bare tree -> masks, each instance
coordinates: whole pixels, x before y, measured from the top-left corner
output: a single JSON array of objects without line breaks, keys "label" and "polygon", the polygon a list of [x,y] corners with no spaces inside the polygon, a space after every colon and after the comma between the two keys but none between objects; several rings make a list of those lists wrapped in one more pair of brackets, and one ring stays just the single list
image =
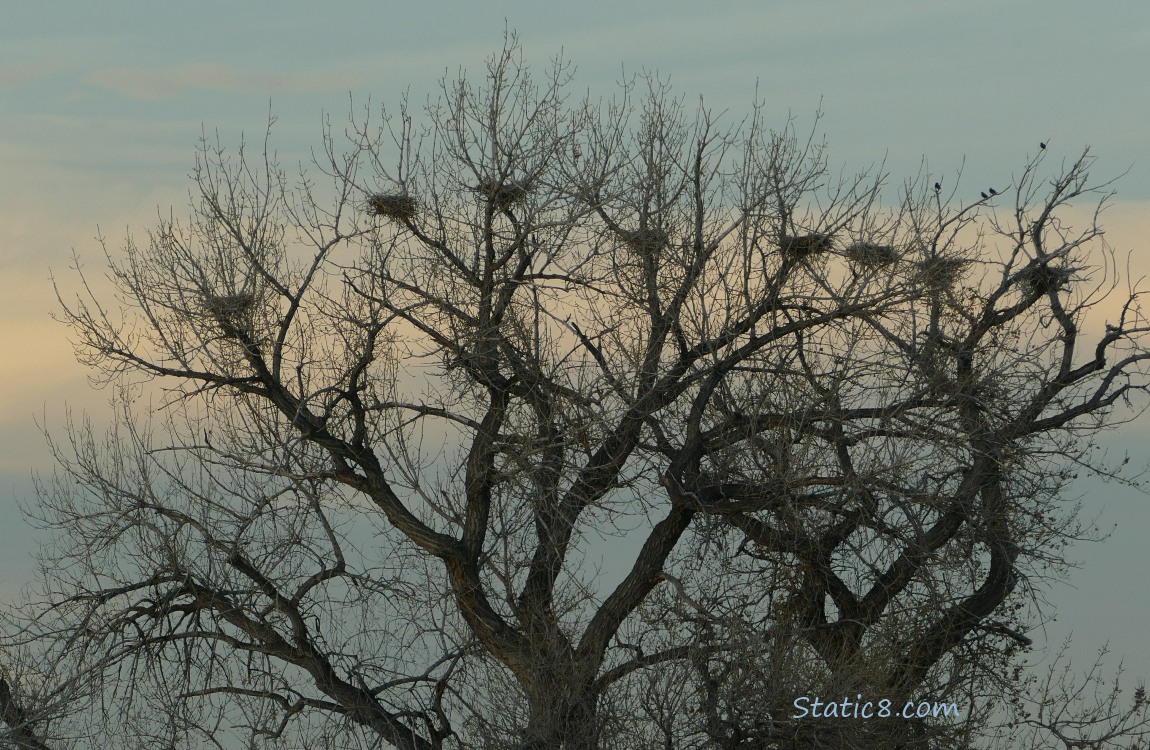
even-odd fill
[{"label": "bare tree", "polygon": [[[1146,388],[1147,328],[1136,290],[1125,293],[1096,220],[1074,230],[1067,211],[1085,199],[1103,207],[1110,190],[1089,180],[1089,154],[1050,169],[1045,147],[1006,188],[973,202],[942,194],[925,174],[886,194],[882,171],[836,179],[818,137],[768,128],[758,103],[744,121],[725,125],[702,105],[691,109],[655,77],[628,80],[614,99],[569,102],[565,63],[533,77],[513,42],[491,60],[481,83],[448,80],[427,109],[353,120],[346,146],[329,131],[318,170],[289,177],[266,145],[261,156],[203,141],[189,220],[162,218],[146,237],[108,255],[116,302],[90,287],[61,301],[81,358],[118,389],[121,412],[106,438],[79,423],[56,451],[60,472],[40,487],[39,519],[61,537],[42,596],[9,637],[67,671],[87,707],[66,720],[3,718],[38,743],[114,741],[125,747],[335,747],[580,749],[635,748],[968,747],[994,736],[993,709],[1026,690],[1016,672],[1042,581],[1061,572],[1063,544],[1084,532],[1060,498],[1077,470],[1103,469],[1090,452],[1096,433],[1123,420]],[[794,715],[798,697],[954,701],[964,717],[839,721]],[[1024,725],[1061,737],[1074,728],[1048,712]],[[1143,727],[1142,701],[1114,735],[1131,738]],[[623,569],[597,570],[604,548],[627,557]],[[1091,339],[1086,315],[1109,320]]]}]

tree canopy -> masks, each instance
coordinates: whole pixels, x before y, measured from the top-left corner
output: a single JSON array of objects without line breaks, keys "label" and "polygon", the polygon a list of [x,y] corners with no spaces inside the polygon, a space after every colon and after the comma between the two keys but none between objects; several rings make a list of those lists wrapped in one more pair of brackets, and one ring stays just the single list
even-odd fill
[{"label": "tree canopy", "polygon": [[[60,300],[80,358],[119,393],[119,415],[106,437],[77,422],[55,449],[60,471],[41,483],[37,518],[60,535],[40,598],[6,616],[0,713],[18,747],[226,747],[580,750],[655,748],[1047,747],[1053,742],[1137,740],[1145,730],[1145,694],[1120,703],[1117,688],[1071,715],[1077,688],[1052,673],[1034,707],[1020,660],[1039,621],[1032,604],[1048,576],[1062,573],[1064,544],[1083,533],[1064,494],[1076,471],[1103,470],[1090,451],[1097,433],[1132,416],[1147,387],[1147,321],[1096,221],[1111,188],[1091,181],[1089,153],[1062,162],[1044,143],[1006,186],[963,188],[924,172],[893,188],[880,168],[847,177],[833,169],[818,131],[786,118],[772,130],[762,102],[739,122],[690,105],[657,76],[629,78],[612,98],[573,98],[567,64],[531,71],[512,40],[477,79],[448,80],[428,105],[354,118],[342,138],[329,130],[315,165],[289,175],[265,140],[263,151],[201,143],[189,218],[166,218],[107,256],[113,293],[85,281]],[[796,700],[955,703],[961,716],[843,721],[798,714]]]}]

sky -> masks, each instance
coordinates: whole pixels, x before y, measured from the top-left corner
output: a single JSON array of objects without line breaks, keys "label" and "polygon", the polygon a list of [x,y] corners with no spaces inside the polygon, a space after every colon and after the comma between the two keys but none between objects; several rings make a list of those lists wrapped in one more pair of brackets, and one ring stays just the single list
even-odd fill
[{"label": "sky", "polygon": [[[0,428],[0,596],[10,595],[33,576],[37,537],[16,505],[33,502],[31,475],[52,470],[41,426],[58,433],[68,411],[107,421],[107,393],[90,388],[85,370],[75,362],[65,326],[54,321],[53,276],[70,291],[72,254],[97,274],[103,261],[98,234],[114,252],[130,229],[141,234],[160,213],[184,214],[195,146],[202,133],[218,134],[225,145],[263,134],[270,114],[276,118],[272,141],[281,154],[302,158],[321,143],[322,121],[345,122],[350,104],[396,104],[406,91],[416,103],[433,94],[439,77],[465,69],[480,73],[486,56],[500,49],[506,28],[517,30],[528,59],[541,68],[559,52],[577,67],[576,87],[609,96],[622,75],[655,69],[680,93],[739,119],[757,92],[774,123],[792,115],[809,124],[819,108],[832,163],[850,172],[882,162],[894,186],[926,169],[950,179],[962,168],[960,191],[1007,184],[1044,140],[1053,158],[1073,160],[1089,145],[1098,178],[1120,177],[1112,208],[1102,216],[1108,240],[1135,275],[1150,274],[1150,3],[1139,1],[906,0],[685,1],[483,2],[230,2],[163,3],[59,0],[49,3],[4,3],[0,9]],[[1150,678],[1150,652],[1142,645],[1150,608],[1145,572],[1150,566],[1150,498],[1119,485],[1085,482],[1074,487],[1087,515],[1114,532],[1108,541],[1070,549],[1083,567],[1046,593],[1059,616],[1045,634],[1054,644],[1073,631],[1076,657],[1087,660],[1108,639],[1115,663],[1123,657],[1130,675]],[[1146,463],[1150,419],[1142,418],[1104,438],[1107,445]]]}]

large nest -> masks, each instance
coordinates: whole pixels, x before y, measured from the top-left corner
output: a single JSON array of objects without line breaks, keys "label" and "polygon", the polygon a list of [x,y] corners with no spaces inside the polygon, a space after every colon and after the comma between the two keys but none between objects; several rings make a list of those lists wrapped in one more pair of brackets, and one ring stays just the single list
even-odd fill
[{"label": "large nest", "polygon": [[527,180],[510,180],[502,181],[490,179],[485,179],[475,188],[477,192],[485,196],[497,210],[503,210],[524,200],[530,187]]},{"label": "large nest", "polygon": [[406,193],[377,193],[368,197],[367,208],[368,213],[398,222],[410,221],[415,215],[418,208],[418,203],[414,197]]},{"label": "large nest", "polygon": [[233,335],[240,328],[244,327],[254,308],[255,298],[250,292],[230,295],[207,295],[203,302],[204,310],[218,322],[225,332]]},{"label": "large nest", "polygon": [[669,237],[667,233],[658,229],[647,228],[635,230],[622,230],[619,234],[624,243],[640,256],[654,255],[659,253],[669,242]]},{"label": "large nest", "polygon": [[220,318],[234,318],[243,316],[250,312],[254,305],[254,297],[250,292],[230,295],[206,296],[204,303],[205,309],[214,316]]},{"label": "large nest", "polygon": [[802,260],[832,250],[834,246],[834,238],[832,234],[812,233],[811,234],[790,236],[785,235],[780,238],[780,250],[784,257],[797,260]]},{"label": "large nest", "polygon": [[897,262],[899,255],[893,246],[861,241],[852,244],[845,249],[844,253],[848,260],[863,266],[884,266]]},{"label": "large nest", "polygon": [[947,258],[935,256],[926,259],[920,263],[916,279],[920,283],[933,290],[940,291],[952,289],[961,279],[969,262],[968,260],[959,258]]},{"label": "large nest", "polygon": [[1026,268],[1019,273],[1019,281],[1033,296],[1044,295],[1062,288],[1068,285],[1074,272],[1079,269],[1063,267],[1053,267],[1044,263]]}]

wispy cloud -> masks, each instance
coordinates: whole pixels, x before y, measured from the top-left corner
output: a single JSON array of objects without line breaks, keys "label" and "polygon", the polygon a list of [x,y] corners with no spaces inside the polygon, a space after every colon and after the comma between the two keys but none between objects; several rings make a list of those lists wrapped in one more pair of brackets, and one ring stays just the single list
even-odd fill
[{"label": "wispy cloud", "polygon": [[0,63],[0,89],[23,85],[54,74],[61,66],[50,67],[30,61],[12,63]]},{"label": "wispy cloud", "polygon": [[239,66],[208,62],[198,62],[160,68],[139,66],[102,68],[91,72],[84,78],[88,83],[112,91],[125,98],[148,101],[156,101],[174,99],[196,90],[213,92],[258,94],[327,92],[368,87],[379,80],[381,70],[394,76],[396,66],[378,60],[348,61],[321,70],[292,72],[247,69]]},{"label": "wispy cloud", "polygon": [[120,67],[106,68],[94,71],[86,77],[89,83],[108,89],[127,98],[153,101],[174,98],[184,93],[189,89],[199,89],[221,91],[242,91],[251,83],[233,69],[220,64],[201,62],[161,68],[131,67]]}]

